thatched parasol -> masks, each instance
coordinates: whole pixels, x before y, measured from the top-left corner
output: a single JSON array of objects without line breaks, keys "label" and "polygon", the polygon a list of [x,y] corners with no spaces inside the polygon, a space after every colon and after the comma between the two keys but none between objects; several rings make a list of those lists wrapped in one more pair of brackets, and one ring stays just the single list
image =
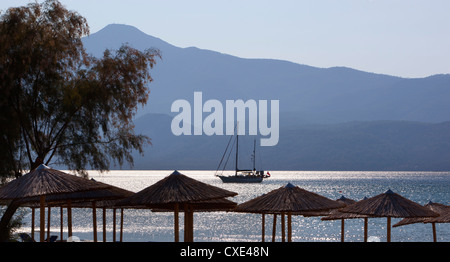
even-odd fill
[{"label": "thatched parasol", "polygon": [[[238,204],[225,198],[220,198],[222,199],[217,199],[201,201],[193,201],[188,204],[187,203],[183,204],[183,208],[177,210],[180,212],[184,212],[185,220],[184,241],[187,242],[187,241],[192,242],[193,240],[193,212],[205,212],[226,211],[230,211],[234,209]],[[161,207],[151,209],[152,212],[173,212],[178,204],[163,204],[159,206]]]},{"label": "thatched parasol", "polygon": [[127,205],[134,206],[143,205],[149,207],[158,207],[162,204],[188,203],[194,201],[199,201],[216,199],[234,196],[238,194],[230,191],[204,183],[184,175],[175,170],[172,174],[154,184],[119,202],[122,205]]},{"label": "thatched parasol", "polygon": [[439,214],[439,216],[432,218],[419,217],[417,218],[406,218],[400,221],[394,225],[392,226],[395,227],[402,226],[417,223],[431,223],[432,225],[433,237],[433,241],[437,243],[436,228],[435,223],[449,223],[450,221],[450,206],[438,203],[434,203],[430,201],[430,202],[423,206],[425,207],[438,214]]},{"label": "thatched parasol", "polygon": [[53,169],[42,164],[41,165],[29,173],[22,176],[12,181],[0,188],[0,199],[5,200],[22,199],[30,197],[35,197],[55,195],[102,189],[109,187],[104,184],[98,184],[83,178],[74,175],[70,175],[61,171]]},{"label": "thatched parasol", "polygon": [[[204,183],[184,175],[175,170],[172,174],[152,185],[117,203],[122,206],[137,207],[144,207],[163,210],[168,209],[174,211],[174,219],[175,241],[179,242],[179,237],[178,214],[181,209],[185,210],[185,241],[193,241],[193,220],[192,212],[202,206],[202,201],[207,201],[221,199],[228,197],[236,196],[238,194],[233,192]],[[208,201],[209,209],[215,204]],[[203,203],[203,209],[207,206]]]},{"label": "thatched parasol", "polygon": [[[237,205],[238,204],[225,198],[220,198],[222,199],[218,199],[199,201],[193,201],[189,203],[190,209],[196,212],[201,212],[222,211],[230,211],[234,210]],[[152,208],[151,211],[154,212],[166,212],[173,211],[175,207],[175,204],[168,204],[164,205],[161,205],[157,208]],[[182,209],[181,208],[180,212],[184,212],[186,210]]]},{"label": "thatched parasol", "polygon": [[343,207],[343,204],[320,195],[306,190],[288,183],[287,185],[243,203],[236,207],[235,212],[256,213],[268,213],[272,214],[275,213],[289,212],[299,214],[303,212],[328,210]]},{"label": "thatched parasol", "polygon": [[106,240],[106,209],[113,209],[113,241],[116,242],[116,209],[119,208],[121,209],[121,220],[120,239],[121,242],[123,238],[123,208],[116,204],[121,199],[132,196],[134,192],[110,185],[90,179],[96,183],[105,185],[109,186],[109,188],[96,191],[89,192],[88,197],[89,201],[79,201],[72,203],[72,207],[77,208],[92,208],[93,222],[93,238],[94,242],[97,242],[97,220],[96,209],[100,207],[103,211],[103,242],[107,241]]},{"label": "thatched parasol", "polygon": [[[337,213],[338,211],[338,209],[333,209],[331,210],[312,211],[304,212],[302,212],[302,215],[306,217],[311,216],[326,216]],[[341,203],[347,206],[356,202],[355,200],[347,198],[346,197],[342,195],[340,198],[335,200],[336,201]]]},{"label": "thatched parasol", "polygon": [[[422,223],[426,220],[432,220],[432,219],[424,217],[414,217],[410,218],[405,218],[397,223],[393,225],[393,227],[397,227],[416,223]],[[437,203],[429,202],[423,206],[440,215],[447,209],[450,208],[449,206],[443,204]],[[441,217],[439,216],[440,217],[435,217],[437,218]]]},{"label": "thatched parasol", "polygon": [[384,193],[358,202],[352,205],[346,207],[340,210],[342,212],[363,215],[367,215],[375,217],[387,217],[387,242],[390,242],[391,238],[391,217],[401,217],[405,218],[414,217],[434,217],[439,215],[436,213],[418,204],[395,193],[389,189],[389,190]]},{"label": "thatched parasol", "polygon": [[[321,218],[321,220],[325,221],[330,220],[341,220],[341,242],[344,242],[344,221],[345,219],[349,219],[364,218],[364,242],[367,242],[367,233],[368,217],[370,216],[357,214],[349,213],[344,213],[342,212],[338,209],[334,209],[329,212],[326,216]],[[336,201],[342,201],[347,206],[356,203],[356,201],[351,199],[345,198],[343,195],[341,198]]]},{"label": "thatched parasol", "polygon": [[425,223],[450,223],[450,207],[442,211],[438,217],[425,219],[424,222]]},{"label": "thatched parasol", "polygon": [[[284,241],[284,215],[288,213],[288,240],[290,243],[292,237],[291,222],[291,215],[294,214],[298,215],[307,214],[311,214],[312,211],[325,211],[345,206],[343,203],[329,199],[320,195],[303,189],[288,183],[287,185],[279,188],[268,193],[250,200],[241,204],[236,207],[235,212],[270,214],[274,214],[274,226],[276,222],[276,215],[281,213],[282,225],[282,241]],[[264,242],[264,216],[263,218],[262,238]],[[273,242],[275,233],[273,230]]]},{"label": "thatched parasol", "polygon": [[[68,212],[68,233],[69,237],[72,236],[72,221],[71,208],[93,208],[93,230],[94,242],[97,242],[96,212],[95,212],[96,208],[102,208],[104,216],[103,219],[105,219],[105,209],[108,208],[116,209],[115,203],[120,199],[130,196],[135,193],[130,191],[117,187],[90,179],[90,181],[96,183],[100,186],[104,186],[105,188],[93,191],[86,191],[54,195],[50,195],[46,197],[45,201],[48,208],[49,217],[50,217],[51,207],[61,207],[61,223],[60,238],[63,239],[63,225],[62,220],[63,208],[67,208]],[[30,198],[25,198],[19,201],[20,205],[32,208],[32,235],[34,235],[34,209],[39,207],[39,197],[28,197]],[[105,241],[105,222],[103,235]],[[115,215],[114,217],[113,226],[115,230]],[[48,219],[48,228],[50,228],[50,222]],[[49,236],[49,229],[47,232],[47,239]]]},{"label": "thatched parasol", "polygon": [[41,165],[29,173],[12,181],[0,188],[0,200],[16,200],[28,202],[31,201],[39,201],[40,211],[40,240],[41,242],[45,240],[45,207],[46,199],[59,194],[60,199],[71,199],[70,193],[76,193],[104,189],[108,187],[106,184],[98,184],[89,180],[62,172],[48,167],[44,165]]}]

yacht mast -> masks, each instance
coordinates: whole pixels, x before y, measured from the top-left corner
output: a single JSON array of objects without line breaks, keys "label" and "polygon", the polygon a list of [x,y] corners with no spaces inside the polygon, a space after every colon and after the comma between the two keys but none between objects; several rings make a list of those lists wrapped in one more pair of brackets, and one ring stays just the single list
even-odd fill
[{"label": "yacht mast", "polygon": [[238,141],[238,128],[239,122],[237,122],[236,133],[236,159],[235,174],[237,177],[238,165],[238,148],[239,150]]},{"label": "yacht mast", "polygon": [[256,167],[255,163],[256,159],[255,161],[256,157],[256,138],[254,141],[253,159],[253,171],[256,171]]}]

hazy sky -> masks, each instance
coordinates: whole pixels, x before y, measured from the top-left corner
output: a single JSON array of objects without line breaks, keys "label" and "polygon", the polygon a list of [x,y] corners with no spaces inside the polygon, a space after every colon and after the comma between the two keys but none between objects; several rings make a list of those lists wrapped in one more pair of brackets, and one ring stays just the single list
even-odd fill
[{"label": "hazy sky", "polygon": [[[259,0],[158,0],[60,0],[68,9],[77,11],[88,19],[92,34],[111,23],[118,23],[132,25],[147,33],[180,47],[194,46],[246,58],[275,58],[318,67],[345,66],[365,71],[407,77],[422,77],[442,73],[450,73],[450,0],[301,0],[273,0],[269,1]],[[18,0],[0,0],[0,9],[5,11],[8,7],[21,5],[35,1]]]}]

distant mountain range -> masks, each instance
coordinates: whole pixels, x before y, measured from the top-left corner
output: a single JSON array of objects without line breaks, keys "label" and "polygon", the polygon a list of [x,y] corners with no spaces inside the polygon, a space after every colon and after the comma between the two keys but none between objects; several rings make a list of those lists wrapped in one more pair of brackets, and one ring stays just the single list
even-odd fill
[{"label": "distant mountain range", "polygon": [[267,99],[280,99],[280,111],[294,113],[304,121],[335,123],[347,121],[398,120],[437,122],[450,120],[450,75],[436,75],[425,78],[410,79],[370,73],[342,67],[318,68],[280,60],[260,59],[245,59],[212,51],[199,49],[194,47],[180,48],[148,35],[131,26],[112,24],[84,39],[84,44],[89,53],[99,56],[106,48],[117,49],[125,42],[140,50],[153,47],[161,50],[163,58],[152,71],[154,81],[150,86],[152,92],[147,106],[140,111],[140,115],[147,113],[170,113],[170,107],[173,101],[180,98],[192,101],[193,91],[203,91],[204,99],[217,99],[222,101],[226,99]]},{"label": "distant mountain range", "polygon": [[[87,51],[99,57],[106,48],[117,49],[125,42],[138,49],[157,48],[162,52],[162,59],[151,72],[154,81],[150,85],[150,97],[147,105],[139,110],[136,121],[136,132],[147,134],[152,138],[153,146],[148,148],[144,157],[135,157],[135,169],[216,169],[228,140],[229,136],[174,136],[171,132],[170,125],[173,115],[170,111],[171,104],[178,99],[193,100],[194,91],[203,91],[203,100],[216,99],[220,101],[241,99],[268,100],[278,99],[280,103],[280,140],[277,146],[260,148],[265,169],[277,170],[450,170],[450,121],[450,97],[450,75],[438,75],[413,79],[370,73],[342,67],[318,68],[286,61],[267,59],[246,59],[194,47],[180,48],[144,33],[132,26],[113,24],[83,39]],[[254,139],[246,136],[242,141]]]},{"label": "distant mountain range", "polygon": [[[339,170],[398,171],[441,171],[450,170],[450,122],[436,123],[429,123],[405,121],[366,121],[362,122],[350,122],[338,124],[306,124],[295,127],[282,126],[278,145],[273,147],[257,147],[256,152],[257,167],[266,170]],[[229,136],[174,136],[169,128],[173,117],[161,114],[148,114],[136,120],[136,132],[147,134],[152,140],[153,145],[147,148],[144,158],[136,154],[135,159],[135,169],[177,169],[181,170],[200,169],[216,170],[230,138]],[[255,136],[240,136],[239,159],[239,168],[252,168],[251,156]],[[234,169],[234,150],[226,169]]]}]

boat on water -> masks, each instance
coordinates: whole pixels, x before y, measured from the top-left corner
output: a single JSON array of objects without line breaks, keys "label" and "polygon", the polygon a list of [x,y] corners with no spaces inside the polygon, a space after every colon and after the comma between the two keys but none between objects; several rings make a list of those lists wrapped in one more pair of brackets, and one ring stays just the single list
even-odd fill
[{"label": "boat on water", "polygon": [[225,183],[258,183],[262,182],[264,178],[266,178],[270,177],[270,174],[264,174],[264,171],[256,171],[252,170],[246,171],[239,170],[234,176],[230,176],[218,175],[219,178]]},{"label": "boat on water", "polygon": [[[270,173],[268,171],[265,175],[265,170],[256,170],[256,140],[254,141],[254,145],[252,157],[253,165],[253,169],[238,169],[239,139],[237,132],[236,133],[236,147],[235,174],[227,176],[225,175],[218,175],[217,173],[221,165],[228,150],[228,148],[233,137],[231,137],[223,156],[219,164],[219,166],[216,172],[216,176],[220,178],[223,183],[260,183],[266,178],[270,177]],[[225,164],[223,168],[225,169]]]}]

